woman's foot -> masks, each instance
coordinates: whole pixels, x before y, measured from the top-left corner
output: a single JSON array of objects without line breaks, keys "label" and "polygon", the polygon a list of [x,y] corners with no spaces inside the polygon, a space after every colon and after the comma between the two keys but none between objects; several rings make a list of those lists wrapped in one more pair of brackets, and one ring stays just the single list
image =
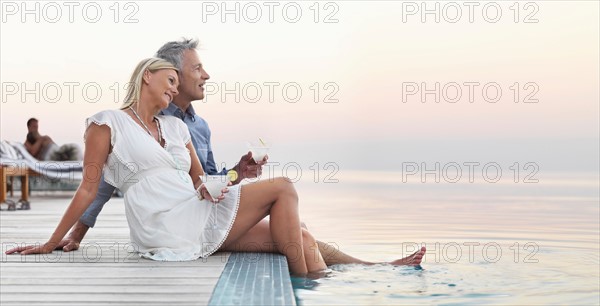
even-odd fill
[{"label": "woman's foot", "polygon": [[391,262],[388,264],[395,265],[401,265],[416,266],[420,265],[424,255],[425,255],[426,249],[427,248],[423,247],[420,250],[406,257]]}]

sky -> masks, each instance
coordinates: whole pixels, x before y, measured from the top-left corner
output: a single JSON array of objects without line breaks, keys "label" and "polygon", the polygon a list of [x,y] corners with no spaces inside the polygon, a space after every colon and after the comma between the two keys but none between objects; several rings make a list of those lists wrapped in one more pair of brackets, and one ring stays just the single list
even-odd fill
[{"label": "sky", "polygon": [[39,118],[41,133],[50,135],[58,143],[82,143],[85,118],[101,110],[119,108],[131,71],[141,59],[152,56],[164,42],[192,36],[201,40],[200,58],[211,77],[205,100],[193,102],[197,113],[209,122],[217,162],[232,165],[246,149],[246,142],[262,137],[272,144],[270,157],[282,163],[297,162],[306,170],[310,165],[333,163],[340,169],[401,170],[410,162],[435,167],[435,163],[495,162],[506,171],[514,164],[536,163],[541,173],[555,171],[598,172],[599,122],[599,5],[597,1],[470,2],[350,1],[243,2],[231,1],[101,1],[76,3],[3,1],[0,28],[1,136],[2,140],[24,141],[28,117]]}]

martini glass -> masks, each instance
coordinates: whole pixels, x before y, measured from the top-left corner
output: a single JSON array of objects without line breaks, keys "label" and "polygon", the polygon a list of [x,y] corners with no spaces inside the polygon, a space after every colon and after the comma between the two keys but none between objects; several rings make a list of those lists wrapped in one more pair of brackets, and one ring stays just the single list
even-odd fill
[{"label": "martini glass", "polygon": [[270,147],[265,141],[260,138],[259,139],[258,141],[248,142],[248,148],[251,152],[254,160],[257,163],[263,160],[266,155],[268,154]]}]

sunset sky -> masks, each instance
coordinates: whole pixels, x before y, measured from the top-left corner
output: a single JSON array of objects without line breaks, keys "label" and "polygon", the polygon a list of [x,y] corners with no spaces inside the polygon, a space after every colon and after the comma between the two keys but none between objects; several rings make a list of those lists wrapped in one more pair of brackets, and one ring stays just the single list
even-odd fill
[{"label": "sunset sky", "polygon": [[[163,43],[183,37],[197,37],[203,44],[199,54],[213,82],[204,101],[195,101],[194,108],[211,125],[217,162],[233,163],[245,149],[245,142],[262,136],[273,144],[273,159],[324,163],[330,161],[339,163],[342,169],[397,169],[399,160],[440,161],[495,160],[507,165],[517,162],[538,162],[542,170],[598,171],[599,110],[599,5],[597,1],[570,1],[512,2],[492,2],[484,13],[485,1],[474,7],[471,23],[467,5],[459,5],[461,18],[454,23],[458,10],[448,2],[426,2],[431,11],[439,4],[439,23],[434,15],[408,14],[411,9],[420,9],[421,2],[370,1],[342,2],[281,2],[273,8],[272,23],[265,3],[227,2],[224,7],[236,12],[221,17],[222,2],[162,1],[118,2],[88,2],[87,13],[81,11],[87,2],[73,8],[72,23],[67,6],[48,6],[48,2],[27,2],[28,8],[38,13],[21,16],[22,2],[2,1],[0,78],[2,83],[1,139],[23,142],[26,132],[25,122],[30,116],[40,119],[40,131],[53,137],[57,143],[82,143],[85,118],[101,110],[119,107],[124,95],[123,87],[135,65],[143,58],[152,56]],[[425,96],[425,103],[421,102],[422,83],[430,91],[440,83],[439,104],[432,93]],[[221,95],[225,88],[231,92],[239,82],[239,103],[233,94]],[[25,89],[33,89],[39,82],[39,92],[20,96]],[[68,82],[77,82],[70,103]],[[470,88],[464,83],[475,84],[472,103],[468,98]],[[101,16],[95,24],[90,21],[99,7]],[[274,83],[273,102],[269,102],[269,85]],[[496,88],[502,89],[502,96],[496,99]],[[499,7],[499,21],[492,22]],[[299,22],[291,22],[300,11]],[[455,99],[459,87],[463,97]],[[96,97],[96,88],[101,88],[101,96]],[[260,21],[252,22],[260,11]],[[257,87],[263,95],[257,98]],[[303,92],[297,98],[297,87]]]}]

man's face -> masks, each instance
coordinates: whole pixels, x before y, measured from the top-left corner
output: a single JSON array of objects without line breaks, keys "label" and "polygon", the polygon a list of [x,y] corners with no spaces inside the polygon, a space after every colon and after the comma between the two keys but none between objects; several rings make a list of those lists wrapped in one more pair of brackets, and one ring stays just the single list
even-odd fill
[{"label": "man's face", "polygon": [[183,55],[182,68],[180,72],[180,84],[178,88],[179,94],[182,97],[192,100],[202,100],[204,97],[204,84],[210,77],[204,69],[195,50],[186,50]]},{"label": "man's face", "polygon": [[37,133],[38,131],[38,121],[34,121],[30,122],[30,123],[28,127],[28,132],[30,132]]}]

